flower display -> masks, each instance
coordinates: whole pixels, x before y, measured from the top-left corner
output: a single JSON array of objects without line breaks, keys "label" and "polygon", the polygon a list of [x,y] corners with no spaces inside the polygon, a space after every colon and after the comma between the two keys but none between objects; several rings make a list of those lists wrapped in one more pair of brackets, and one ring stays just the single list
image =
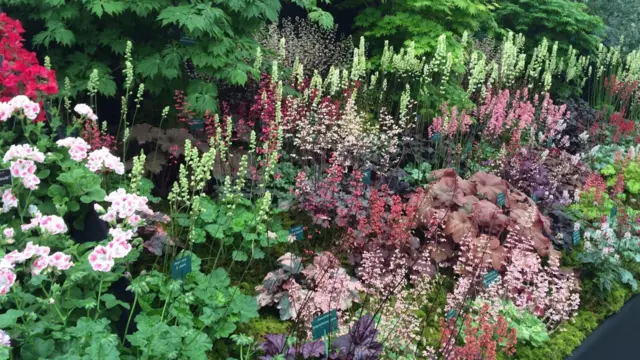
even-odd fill
[{"label": "flower display", "polygon": [[124,165],[119,158],[111,154],[108,148],[104,147],[97,150],[92,151],[88,156],[88,160],[86,165],[91,171],[96,172],[106,169],[110,170],[114,172],[119,175],[124,174]]}]

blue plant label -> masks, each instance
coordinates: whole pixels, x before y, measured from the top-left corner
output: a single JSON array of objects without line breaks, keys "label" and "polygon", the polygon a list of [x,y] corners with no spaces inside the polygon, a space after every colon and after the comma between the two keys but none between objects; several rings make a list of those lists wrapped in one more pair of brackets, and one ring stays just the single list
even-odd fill
[{"label": "blue plant label", "polygon": [[467,143],[465,149],[465,154],[467,154],[471,152],[472,148],[473,145],[471,141],[470,141],[468,142]]},{"label": "blue plant label", "polygon": [[12,183],[12,180],[11,173],[10,169],[0,169],[0,186],[9,185],[13,184]]},{"label": "blue plant label", "polygon": [[614,205],[611,209],[610,214],[610,218],[612,218],[616,216],[617,214],[617,206]]},{"label": "blue plant label", "polygon": [[503,207],[505,204],[505,194],[501,192],[497,196],[497,204],[499,207]]},{"label": "blue plant label", "polygon": [[200,118],[195,118],[197,119],[192,119],[189,124],[191,129],[195,131],[198,131],[203,129],[204,127],[204,120]]},{"label": "blue plant label", "polygon": [[445,320],[447,321],[456,316],[456,312],[457,313],[455,309],[450,309],[445,315]]},{"label": "blue plant label", "polygon": [[312,332],[313,340],[316,340],[333,332],[338,329],[338,323],[337,312],[335,309],[320,315],[316,317],[312,320]]},{"label": "blue plant label", "polygon": [[438,141],[441,139],[441,136],[439,132],[437,132],[432,135],[432,140],[437,142]]},{"label": "blue plant label", "polygon": [[[0,55],[0,67],[4,61],[4,56],[2,55]],[[1,12],[1,8],[0,10]]]},{"label": "blue plant label", "polygon": [[172,279],[177,280],[182,280],[188,274],[192,271],[191,255],[187,255],[175,260],[171,267],[171,271]]},{"label": "blue plant label", "polygon": [[302,225],[298,225],[298,226],[293,227],[289,230],[289,234],[292,235],[294,235],[296,240],[299,241],[303,239],[304,237],[304,229]]},{"label": "blue plant label", "polygon": [[371,183],[371,171],[372,170],[368,169],[364,171],[362,181],[364,185],[370,185]]},{"label": "blue plant label", "polygon": [[580,232],[579,230],[575,230],[572,235],[573,243],[574,245],[578,245],[580,241]]},{"label": "blue plant label", "polygon": [[492,270],[484,275],[483,278],[483,283],[485,287],[488,287],[499,278],[499,274],[496,270]]},{"label": "blue plant label", "polygon": [[535,202],[533,203],[537,203],[537,197],[535,193],[532,194],[532,200]]},{"label": "blue plant label", "polygon": [[550,136],[547,140],[547,147],[551,148],[553,145],[553,141],[551,137]]},{"label": "blue plant label", "polygon": [[196,44],[196,42],[194,39],[184,35],[182,35],[180,39],[180,43],[187,46],[191,46]]}]

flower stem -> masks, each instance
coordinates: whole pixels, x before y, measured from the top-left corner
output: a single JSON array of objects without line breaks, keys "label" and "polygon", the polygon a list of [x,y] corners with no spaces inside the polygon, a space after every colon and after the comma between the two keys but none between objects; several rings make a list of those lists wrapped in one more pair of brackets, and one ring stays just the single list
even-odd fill
[{"label": "flower stem", "polygon": [[126,325],[123,335],[121,343],[121,346],[124,346],[126,337],[130,324],[133,314],[135,307],[137,304],[138,297],[138,293],[136,291],[134,298],[133,304],[130,310],[130,312]]},{"label": "flower stem", "polygon": [[94,320],[97,320],[97,318],[100,312],[100,304],[102,292],[103,278],[101,277],[99,288],[98,296],[97,301],[97,307],[95,316]]}]

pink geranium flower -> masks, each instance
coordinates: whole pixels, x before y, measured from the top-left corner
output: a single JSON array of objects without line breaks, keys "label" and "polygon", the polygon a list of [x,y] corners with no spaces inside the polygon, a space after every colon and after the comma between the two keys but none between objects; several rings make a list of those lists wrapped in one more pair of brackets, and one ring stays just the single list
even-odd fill
[{"label": "pink geranium flower", "polygon": [[109,272],[114,265],[114,260],[112,255],[106,247],[100,245],[95,247],[93,251],[89,256],[89,261],[94,271]]}]

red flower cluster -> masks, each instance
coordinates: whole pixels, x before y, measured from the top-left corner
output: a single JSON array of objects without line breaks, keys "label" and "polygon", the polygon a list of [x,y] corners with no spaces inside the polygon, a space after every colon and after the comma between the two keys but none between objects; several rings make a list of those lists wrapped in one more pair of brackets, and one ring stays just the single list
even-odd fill
[{"label": "red flower cluster", "polygon": [[[6,101],[17,95],[26,95],[28,98],[42,100],[43,95],[52,95],[58,93],[58,88],[54,70],[49,70],[39,64],[35,54],[24,49],[22,43],[24,40],[20,34],[24,33],[24,29],[19,21],[10,18],[4,13],[0,13],[0,55],[3,59],[0,70],[0,101]],[[42,117],[46,116],[44,111],[40,113]]]},{"label": "red flower cluster", "polygon": [[475,318],[468,314],[464,318],[464,346],[457,346],[455,340],[459,335],[459,329],[453,318],[448,323],[441,319],[441,352],[444,348],[444,359],[469,360],[481,359],[490,360],[495,360],[499,351],[512,356],[515,352],[515,346],[517,342],[517,334],[514,328],[509,329],[508,324],[502,315],[498,316],[496,321],[488,304],[484,304],[480,310],[479,316]]}]

